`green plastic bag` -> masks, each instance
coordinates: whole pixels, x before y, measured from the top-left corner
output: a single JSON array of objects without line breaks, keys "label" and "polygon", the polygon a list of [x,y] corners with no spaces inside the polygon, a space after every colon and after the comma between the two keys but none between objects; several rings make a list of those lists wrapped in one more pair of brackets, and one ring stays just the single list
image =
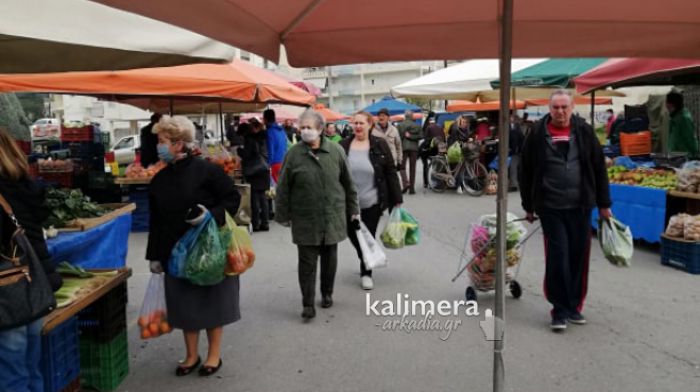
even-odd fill
[{"label": "green plastic bag", "polygon": [[630,267],[634,247],[632,234],[630,228],[614,218],[610,218],[609,220],[599,219],[599,224],[598,237],[602,251],[609,262],[618,267]]},{"label": "green plastic bag", "polygon": [[401,210],[400,208],[395,208],[392,212],[386,227],[381,235],[382,242],[386,248],[395,249],[403,248],[405,246],[407,227],[402,221]]},{"label": "green plastic bag", "polygon": [[420,239],[420,233],[418,221],[407,211],[403,208],[399,208],[401,216],[401,220],[406,228],[405,245],[415,245],[419,243]]},{"label": "green plastic bag", "polygon": [[459,142],[455,142],[448,148],[447,153],[447,160],[449,164],[457,164],[461,162],[463,158],[461,146]]},{"label": "green plastic bag", "polygon": [[222,236],[216,223],[209,212],[207,214],[203,229],[197,238],[196,242],[189,252],[185,261],[185,276],[192,284],[203,286],[209,286],[218,284],[225,278],[224,271],[226,263],[226,254],[228,243],[224,240],[227,236]]}]

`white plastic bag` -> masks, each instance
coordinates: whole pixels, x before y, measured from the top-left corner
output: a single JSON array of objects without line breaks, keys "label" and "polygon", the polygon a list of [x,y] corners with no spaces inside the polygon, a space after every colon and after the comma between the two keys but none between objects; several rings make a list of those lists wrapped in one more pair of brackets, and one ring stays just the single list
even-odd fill
[{"label": "white plastic bag", "polygon": [[168,322],[164,286],[164,274],[152,274],[148,284],[146,292],[139,315],[138,324],[140,328],[142,339],[154,338],[169,333],[172,329]]},{"label": "white plastic bag", "polygon": [[379,244],[375,239],[364,223],[360,222],[360,229],[356,233],[362,254],[365,266],[369,271],[377,268],[383,268],[387,266],[387,259],[385,254]]}]

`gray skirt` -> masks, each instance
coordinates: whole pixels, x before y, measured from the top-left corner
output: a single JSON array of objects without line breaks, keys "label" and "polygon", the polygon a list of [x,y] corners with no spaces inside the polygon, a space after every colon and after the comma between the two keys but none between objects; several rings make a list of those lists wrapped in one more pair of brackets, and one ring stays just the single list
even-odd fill
[{"label": "gray skirt", "polygon": [[239,297],[239,276],[228,276],[219,284],[212,286],[197,286],[184,279],[178,279],[165,273],[165,291],[168,319],[171,327],[188,331],[195,331],[220,327],[240,320]]}]

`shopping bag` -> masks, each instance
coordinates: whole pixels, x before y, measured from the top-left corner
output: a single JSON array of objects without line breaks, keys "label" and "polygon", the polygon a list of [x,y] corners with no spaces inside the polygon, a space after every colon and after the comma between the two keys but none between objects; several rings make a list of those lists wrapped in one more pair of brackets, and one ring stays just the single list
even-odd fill
[{"label": "shopping bag", "polygon": [[226,256],[227,244],[223,243],[216,223],[211,214],[207,213],[204,222],[204,226],[187,256],[185,262],[185,276],[192,284],[203,286],[209,286],[218,284],[225,278],[224,271],[226,260]]},{"label": "shopping bag", "polygon": [[462,152],[462,148],[459,142],[455,142],[448,148],[447,153],[447,160],[449,164],[457,164],[461,162],[463,157]]},{"label": "shopping bag", "polygon": [[398,249],[405,246],[405,240],[407,229],[406,225],[403,224],[401,216],[401,208],[394,208],[390,216],[386,227],[381,235],[381,240],[385,247],[393,249]]},{"label": "shopping bag", "polygon": [[614,218],[608,219],[599,219],[599,224],[598,237],[602,251],[607,260],[614,265],[620,267],[630,267],[634,247],[632,234],[630,228]]},{"label": "shopping bag", "polygon": [[241,197],[239,208],[237,212],[234,217],[235,222],[240,225],[249,225],[252,220],[251,191],[250,184],[236,184],[235,186]]},{"label": "shopping bag", "polygon": [[241,274],[249,269],[253,266],[255,259],[255,254],[253,250],[252,243],[249,233],[245,228],[238,226],[230,215],[226,212],[226,225],[221,231],[222,235],[228,237],[228,241],[222,240],[222,243],[227,243],[225,274],[232,276]]},{"label": "shopping bag", "polygon": [[141,333],[141,338],[144,339],[154,338],[168,333],[172,330],[168,322],[164,288],[164,274],[152,274],[150,278],[138,318],[138,323]]},{"label": "shopping bag", "polygon": [[365,225],[364,223],[360,222],[360,230],[356,231],[357,238],[359,243],[362,254],[362,258],[365,265],[366,269],[370,270],[378,268],[382,268],[387,266],[387,259],[385,254],[372,234]]},{"label": "shopping bag", "polygon": [[415,245],[419,243],[420,239],[420,234],[418,221],[407,211],[403,208],[399,208],[402,222],[406,226],[406,230],[405,245]]},{"label": "shopping bag", "polygon": [[185,262],[188,255],[191,251],[199,236],[202,231],[206,226],[207,221],[206,220],[199,224],[189,229],[185,234],[175,245],[171,253],[171,255],[168,261],[168,274],[174,277],[184,279],[186,278],[185,271]]}]

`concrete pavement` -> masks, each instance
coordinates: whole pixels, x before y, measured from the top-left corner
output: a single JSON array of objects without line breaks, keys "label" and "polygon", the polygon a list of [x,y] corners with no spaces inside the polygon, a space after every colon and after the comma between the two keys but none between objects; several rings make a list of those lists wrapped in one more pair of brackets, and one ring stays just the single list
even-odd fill
[{"label": "concrete pavement", "polygon": [[[304,324],[299,316],[302,309],[296,271],[296,252],[289,230],[272,223],[270,232],[252,235],[257,256],[256,266],[241,277],[241,304],[242,320],[225,328],[223,370],[207,380],[194,375],[176,379],[174,368],[185,352],[180,332],[145,342],[139,339],[135,322],[149,275],[145,255],[146,234],[131,235],[128,263],[135,271],[130,281],[128,311],[131,373],[118,391],[248,391],[263,392],[290,391],[491,391],[493,343],[487,342],[479,326],[486,307],[493,307],[493,293],[479,293],[480,318],[460,315],[461,325],[443,342],[444,331],[384,331],[376,325],[397,317],[366,316],[366,294],[359,286],[359,262],[349,240],[341,244],[333,308],[317,310],[317,318]],[[660,265],[659,249],[637,246],[631,269],[614,268],[603,258],[597,241],[593,243],[588,297],[584,311],[589,323],[584,326],[571,325],[563,335],[549,332],[549,305],[542,295],[543,247],[541,234],[536,234],[528,243],[519,280],[525,292],[518,301],[508,295],[505,362],[508,391],[700,391],[700,310],[700,277]],[[395,300],[398,292],[417,300],[452,301],[464,299],[466,276],[454,283],[449,282],[457,269],[461,248],[470,223],[481,215],[496,212],[494,196],[476,198],[465,195],[424,193],[421,189],[417,195],[405,196],[405,206],[421,222],[422,242],[417,246],[387,251],[389,268],[375,271],[375,289],[370,293],[374,300]],[[509,210],[522,215],[518,194],[512,193],[509,200]],[[200,353],[206,356],[206,339],[202,336]],[[437,316],[441,323],[456,318]]]}]

